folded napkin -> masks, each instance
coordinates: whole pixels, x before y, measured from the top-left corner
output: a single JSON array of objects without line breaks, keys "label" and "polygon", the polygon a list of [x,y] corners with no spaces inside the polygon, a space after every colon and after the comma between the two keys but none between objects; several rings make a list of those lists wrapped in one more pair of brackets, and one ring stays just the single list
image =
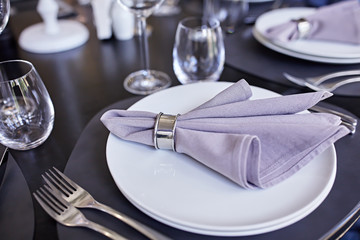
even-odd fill
[{"label": "folded napkin", "polygon": [[[323,99],[332,95],[327,92],[318,92],[284,96],[273,98],[254,100],[247,100],[252,94],[249,86],[245,80],[240,80],[217,95],[212,99],[189,112],[181,115],[177,119],[175,134],[175,147],[177,152],[188,155],[212,169],[224,175],[244,188],[266,188],[274,185],[291,176],[338,139],[349,133],[348,129],[340,125],[341,120],[334,115],[319,113],[294,114],[307,109]],[[104,125],[114,134],[123,139],[153,146],[154,128],[157,113],[143,111],[109,110],[100,118]]]},{"label": "folded napkin", "polygon": [[[319,8],[315,13],[308,16],[304,16],[304,18],[310,25],[310,29],[304,38],[315,40],[321,40],[355,44],[360,44],[360,4],[358,0],[348,0]],[[271,27],[265,32],[265,36],[270,39],[285,42],[296,40],[302,38],[298,28],[298,22],[293,20]]]}]

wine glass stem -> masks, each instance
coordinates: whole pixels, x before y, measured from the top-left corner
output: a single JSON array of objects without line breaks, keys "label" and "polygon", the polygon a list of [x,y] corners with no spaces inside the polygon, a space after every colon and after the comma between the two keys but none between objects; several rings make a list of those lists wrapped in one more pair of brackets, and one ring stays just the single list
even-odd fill
[{"label": "wine glass stem", "polygon": [[146,19],[145,17],[137,16],[138,34],[140,37],[140,48],[142,56],[143,64],[144,68],[146,71],[149,70],[149,59],[148,46],[148,42],[146,28]]}]

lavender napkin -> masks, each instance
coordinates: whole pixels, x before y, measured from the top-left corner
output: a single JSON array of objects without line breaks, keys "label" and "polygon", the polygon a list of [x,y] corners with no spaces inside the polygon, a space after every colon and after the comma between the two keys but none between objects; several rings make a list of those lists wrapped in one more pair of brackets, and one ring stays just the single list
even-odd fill
[{"label": "lavender napkin", "polygon": [[[311,25],[310,31],[305,38],[315,40],[321,40],[346,43],[355,44],[360,44],[360,4],[358,0],[348,0],[319,8],[314,14],[304,17]],[[300,35],[298,30],[296,21],[289,21],[282,24],[271,27],[265,33],[266,37],[273,40],[279,40],[283,42],[293,41],[299,39]]]},{"label": "lavender napkin", "polygon": [[[283,96],[274,98],[255,100],[248,100],[252,93],[250,88],[245,80],[241,80],[220,93],[212,99],[189,112],[178,116],[175,133],[175,142],[176,152],[188,155],[212,169],[227,177],[244,188],[266,188],[274,185],[291,176],[340,138],[349,133],[348,129],[340,125],[341,121],[338,117],[328,114],[294,114],[305,110],[331,95],[327,92],[320,92]],[[123,139],[153,146],[153,135],[156,113],[142,111],[110,110],[100,118],[104,125],[114,134]]]}]

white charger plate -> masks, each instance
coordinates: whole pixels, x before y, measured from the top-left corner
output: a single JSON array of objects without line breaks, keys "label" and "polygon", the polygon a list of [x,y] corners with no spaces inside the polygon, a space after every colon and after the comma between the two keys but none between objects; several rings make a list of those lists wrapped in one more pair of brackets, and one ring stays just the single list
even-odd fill
[{"label": "white charger plate", "polygon": [[[275,230],[289,225],[305,217],[321,204],[331,190],[336,174],[336,157],[334,145],[324,152],[293,176],[285,181],[271,188],[263,190],[245,190],[229,180],[199,163],[195,160],[185,155],[165,150],[156,150],[152,147],[122,140],[111,134],[108,139],[106,151],[107,161],[112,177],[120,190],[130,202],[146,214],[166,224],[186,231],[203,234],[222,236],[240,236],[258,234]],[[187,112],[197,106],[211,98],[231,84],[226,82],[208,82],[177,86],[161,91],[146,97],[133,105],[130,109],[174,114]],[[253,99],[275,97],[279,94],[256,87],[251,87],[253,92]]]},{"label": "white charger plate", "polygon": [[261,15],[257,20],[253,32],[254,37],[263,45],[275,51],[291,56],[303,59],[320,62],[344,64],[353,63],[360,63],[360,46],[358,45],[349,44],[315,40],[298,40],[290,42],[284,42],[271,40],[266,37],[265,33],[268,28],[289,21],[289,20],[307,16],[315,12],[315,9],[311,8],[296,7],[294,8],[286,8],[274,10]]}]

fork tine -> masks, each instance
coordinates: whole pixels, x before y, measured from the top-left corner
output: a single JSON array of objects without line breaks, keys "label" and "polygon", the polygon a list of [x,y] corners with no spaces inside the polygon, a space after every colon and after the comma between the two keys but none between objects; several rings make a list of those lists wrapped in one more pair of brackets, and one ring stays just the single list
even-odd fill
[{"label": "fork tine", "polygon": [[67,186],[66,186],[60,182],[59,184],[60,179],[56,179],[48,173],[46,171],[45,175],[43,174],[42,173],[42,177],[47,184],[53,189],[56,190],[60,189],[65,195],[69,195],[72,194],[73,191]]},{"label": "fork tine", "polygon": [[47,203],[51,207],[55,210],[61,211],[59,212],[61,213],[66,207],[66,205],[61,202],[57,201],[60,199],[57,199],[49,189],[49,187],[45,186],[43,186],[47,188],[46,189],[45,191],[44,188],[40,187],[40,192],[44,195],[42,195]]},{"label": "fork tine", "polygon": [[38,190],[37,191],[33,193],[35,198],[42,207],[49,215],[55,219],[60,215],[62,211],[56,206],[55,206],[53,202],[49,200],[47,196],[45,196],[43,192]]},{"label": "fork tine", "polygon": [[49,180],[47,176],[44,176],[43,174],[41,175],[43,179],[49,187],[53,190],[58,190],[58,188],[54,185],[57,185],[59,187],[57,183],[54,183],[54,184]]},{"label": "fork tine", "polygon": [[44,196],[37,190],[37,191],[33,193],[33,194],[35,198],[41,206],[51,217],[55,219],[56,218],[58,213],[54,210],[50,208],[50,207],[44,199],[43,201]]},{"label": "fork tine", "polygon": [[50,169],[45,173],[48,178],[60,189],[65,193],[72,194],[75,189],[72,185],[68,183],[64,180],[62,179],[58,176]]},{"label": "fork tine", "polygon": [[66,181],[69,185],[75,189],[78,187],[79,187],[79,186],[65,175],[56,168],[54,167],[52,168]]},{"label": "fork tine", "polygon": [[[61,203],[63,207],[60,209],[64,210],[64,207],[67,208],[71,205],[65,200],[64,200],[59,192],[60,191],[55,191],[50,188],[49,186],[45,185],[44,184],[44,189],[45,187],[48,192],[47,195],[59,203]],[[42,189],[41,187],[40,189]]]}]

